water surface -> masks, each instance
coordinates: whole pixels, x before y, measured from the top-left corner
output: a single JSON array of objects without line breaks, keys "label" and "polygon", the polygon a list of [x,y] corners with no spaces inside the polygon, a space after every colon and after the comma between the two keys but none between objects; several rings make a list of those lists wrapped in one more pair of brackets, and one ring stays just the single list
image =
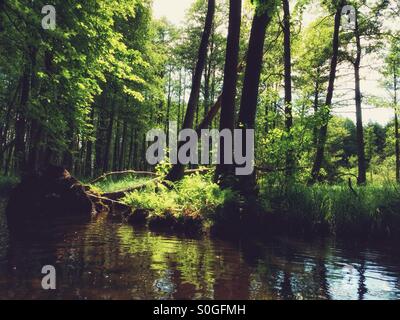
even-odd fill
[{"label": "water surface", "polygon": [[[353,243],[345,245],[330,240],[304,241],[285,238],[260,241],[225,241],[204,237],[192,239],[154,232],[102,219],[90,222],[63,220],[55,221],[53,225],[36,236],[23,240],[9,241],[3,211],[0,207],[0,299],[355,299],[400,299],[400,259],[399,250],[386,245],[370,247]],[[57,272],[57,291],[46,291],[41,288],[41,268],[45,265],[55,265]]]}]

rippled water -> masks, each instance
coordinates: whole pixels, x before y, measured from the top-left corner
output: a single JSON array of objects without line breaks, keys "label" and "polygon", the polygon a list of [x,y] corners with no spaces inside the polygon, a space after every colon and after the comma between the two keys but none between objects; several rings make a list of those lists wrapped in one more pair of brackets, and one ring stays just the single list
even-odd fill
[{"label": "rippled water", "polygon": [[[242,241],[230,242],[208,238],[190,239],[156,233],[101,219],[89,223],[76,221],[60,220],[39,236],[24,241],[20,240],[10,243],[3,218],[0,218],[0,299],[236,299],[400,299],[400,257],[398,249],[390,249],[383,245],[377,248],[368,248],[354,244],[345,246],[329,241],[302,242],[297,240],[277,239],[266,241]],[[55,266],[57,271],[57,291],[46,291],[41,289],[41,267],[49,264]]]}]

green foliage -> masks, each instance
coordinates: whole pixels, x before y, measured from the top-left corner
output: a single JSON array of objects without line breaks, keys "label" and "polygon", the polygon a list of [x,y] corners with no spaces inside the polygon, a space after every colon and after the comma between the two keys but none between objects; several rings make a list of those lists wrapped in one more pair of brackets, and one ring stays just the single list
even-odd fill
[{"label": "green foliage", "polygon": [[166,185],[153,183],[147,186],[145,190],[135,191],[126,195],[123,201],[134,208],[151,210],[153,215],[163,215],[167,213],[171,213],[177,217],[188,215],[198,215],[205,218],[220,207],[226,202],[232,200],[235,196],[234,192],[228,189],[222,191],[218,185],[212,182],[210,176],[203,176],[196,174],[195,175],[185,176],[183,180],[177,183]]},{"label": "green foliage", "polygon": [[128,176],[122,179],[116,179],[116,180],[109,178],[97,183],[96,184],[92,186],[97,192],[101,193],[116,192],[122,190],[126,190],[130,188],[134,188],[136,186],[141,185],[145,183],[150,180],[147,178],[143,178],[133,177],[128,175]]},{"label": "green foliage", "polygon": [[395,236],[400,230],[400,213],[398,209],[400,205],[400,190],[398,185],[386,183],[388,184],[372,184],[365,187],[355,187],[352,191],[347,184],[333,185],[322,184],[309,187],[299,184],[291,186],[284,190],[264,190],[263,196],[269,200],[266,205],[274,210],[276,215],[287,224],[288,229],[298,226],[307,230],[312,231],[328,229],[332,233],[337,234],[373,236]]}]

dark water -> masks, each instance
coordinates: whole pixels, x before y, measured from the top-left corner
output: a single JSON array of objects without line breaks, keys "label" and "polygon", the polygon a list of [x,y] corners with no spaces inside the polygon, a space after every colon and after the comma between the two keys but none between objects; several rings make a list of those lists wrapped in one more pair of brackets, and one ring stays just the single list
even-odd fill
[{"label": "dark water", "polygon": [[[394,250],[382,245],[376,249],[354,244],[345,246],[329,241],[302,242],[297,240],[279,239],[261,242],[251,241],[228,242],[209,238],[191,239],[156,233],[101,219],[88,223],[68,221],[58,221],[45,233],[30,240],[9,242],[3,217],[0,217],[0,299],[235,299],[400,299],[400,257],[398,249]],[[57,271],[57,290],[47,292],[41,288],[41,267],[49,264],[55,266]]]}]

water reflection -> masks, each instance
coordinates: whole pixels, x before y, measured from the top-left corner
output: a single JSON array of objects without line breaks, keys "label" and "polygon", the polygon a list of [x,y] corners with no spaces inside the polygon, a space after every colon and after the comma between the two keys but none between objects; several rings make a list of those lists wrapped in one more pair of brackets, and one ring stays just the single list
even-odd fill
[{"label": "water reflection", "polygon": [[[27,240],[8,241],[4,221],[0,217],[0,299],[154,299],[362,299],[400,299],[400,263],[398,254],[389,251],[384,253],[377,250],[358,247],[348,248],[328,241],[304,242],[286,239],[232,243],[208,238],[188,239],[154,233],[101,219],[88,223],[77,221],[57,221],[44,235]],[[41,267],[46,264],[55,265],[57,270],[57,291],[49,292],[41,289]]]}]

